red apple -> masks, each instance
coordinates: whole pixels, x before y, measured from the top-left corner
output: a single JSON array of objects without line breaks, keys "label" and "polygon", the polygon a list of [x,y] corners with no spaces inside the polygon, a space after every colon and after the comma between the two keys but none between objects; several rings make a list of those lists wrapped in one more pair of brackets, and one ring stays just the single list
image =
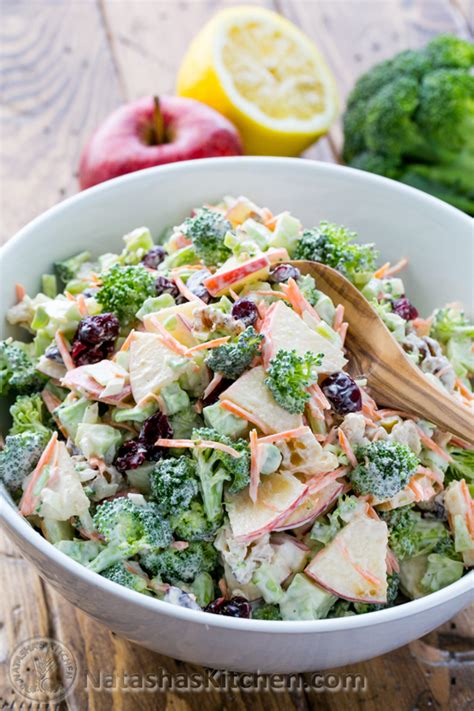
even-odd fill
[{"label": "red apple", "polygon": [[82,189],[121,175],[146,168],[173,162],[201,158],[238,155],[242,154],[242,143],[237,130],[230,121],[213,109],[195,100],[187,98],[165,96],[160,98],[145,97],[125,105],[110,114],[94,133],[82,152],[79,169],[79,182]]}]

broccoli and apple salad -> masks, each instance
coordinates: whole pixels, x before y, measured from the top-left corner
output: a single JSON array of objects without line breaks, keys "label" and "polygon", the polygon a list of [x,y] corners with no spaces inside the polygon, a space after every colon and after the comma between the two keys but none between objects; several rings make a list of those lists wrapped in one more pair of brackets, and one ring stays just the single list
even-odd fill
[{"label": "broccoli and apple salad", "polygon": [[11,426],[1,443],[0,477],[22,514],[53,546],[96,573],[127,588],[170,603],[214,614],[268,620],[306,620],[366,613],[429,594],[459,579],[474,562],[474,450],[461,440],[405,412],[381,408],[372,398],[363,377],[351,377],[343,305],[333,303],[297,260],[318,260],[336,269],[361,289],[407,354],[437,386],[472,407],[473,346],[474,328],[459,305],[451,304],[423,319],[408,299],[399,273],[405,263],[380,265],[374,244],[361,244],[348,228],[323,221],[308,230],[289,212],[274,214],[244,198],[228,198],[215,205],[200,206],[157,245],[146,227],[125,234],[122,252],[96,257],[85,251],[55,264],[53,273],[42,276],[41,292],[32,297],[18,284],[16,305],[8,311],[8,322],[25,329],[25,342],[8,339],[0,343],[0,393],[10,408]]}]

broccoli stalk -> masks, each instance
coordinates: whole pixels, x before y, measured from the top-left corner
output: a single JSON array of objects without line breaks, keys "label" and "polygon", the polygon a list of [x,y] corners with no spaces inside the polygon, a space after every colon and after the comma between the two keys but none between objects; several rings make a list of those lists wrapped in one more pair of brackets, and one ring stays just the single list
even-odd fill
[{"label": "broccoli stalk", "polygon": [[219,347],[211,350],[205,362],[212,371],[221,373],[224,377],[234,380],[238,378],[251,364],[256,355],[259,353],[260,347],[263,340],[263,335],[257,333],[253,327],[249,325],[238,337]]},{"label": "broccoli stalk", "polygon": [[416,470],[419,461],[413,452],[405,445],[385,440],[378,440],[369,444],[358,453],[363,459],[363,463],[359,464],[349,476],[355,490],[361,495],[371,495],[385,499],[393,497],[406,486]]},{"label": "broccoli stalk", "polygon": [[302,357],[294,350],[288,350],[280,349],[270,362],[265,383],[272,393],[277,403],[291,413],[303,413],[307,401],[311,398],[307,388],[318,380],[316,369],[322,362],[322,354],[314,354],[308,350]]},{"label": "broccoli stalk", "polygon": [[231,256],[232,252],[224,243],[225,234],[232,228],[230,222],[224,218],[220,212],[213,211],[206,208],[201,208],[192,218],[187,218],[181,227],[182,232],[192,241],[194,249],[203,262],[207,265],[214,265],[223,263]]},{"label": "broccoli stalk", "polygon": [[134,556],[139,552],[165,548],[172,542],[172,536],[170,524],[162,515],[156,504],[149,503],[145,506],[139,506],[126,497],[121,497],[102,503],[93,517],[94,526],[104,539],[107,544],[99,554],[87,567],[98,573],[118,562]]}]

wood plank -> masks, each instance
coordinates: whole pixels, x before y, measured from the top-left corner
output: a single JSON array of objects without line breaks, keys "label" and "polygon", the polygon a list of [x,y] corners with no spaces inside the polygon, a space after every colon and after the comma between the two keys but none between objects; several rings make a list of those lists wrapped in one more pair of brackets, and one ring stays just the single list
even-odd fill
[{"label": "wood plank", "polygon": [[[100,0],[106,26],[112,42],[113,51],[127,98],[132,99],[151,94],[174,93],[177,73],[181,59],[192,39],[213,14],[223,7],[233,4],[225,0],[201,0],[171,3],[167,0],[156,0],[152,2],[125,2],[114,0]],[[331,162],[335,160],[331,146],[326,137],[322,138],[305,153],[305,157]],[[250,0],[246,5],[253,4],[275,9],[277,5],[271,0]]]},{"label": "wood plank", "polygon": [[0,214],[1,218],[0,239],[4,240],[28,221],[58,201],[78,190],[76,172],[80,151],[92,129],[121,99],[119,86],[101,17],[95,0],[82,2],[56,2],[52,0],[37,2],[2,0],[0,38],[0,83],[2,92],[1,123],[2,142]]},{"label": "wood plank", "polygon": [[[278,7],[282,13],[301,27],[316,43],[326,58],[336,77],[343,107],[348,94],[358,77],[373,65],[405,49],[421,47],[434,36],[443,32],[450,32],[465,37],[469,36],[468,28],[460,13],[454,10],[447,0],[364,0],[336,0],[318,0],[314,3],[303,0],[278,0]],[[343,142],[341,120],[329,134],[336,151],[340,151]]]}]

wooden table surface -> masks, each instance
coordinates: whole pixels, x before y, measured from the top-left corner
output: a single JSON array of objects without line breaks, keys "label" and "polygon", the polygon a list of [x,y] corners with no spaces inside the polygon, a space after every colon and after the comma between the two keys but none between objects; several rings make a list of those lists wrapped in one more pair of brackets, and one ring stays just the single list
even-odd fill
[{"label": "wooden table surface", "polygon": [[[122,102],[145,94],[173,92],[178,64],[192,36],[218,8],[236,3],[210,0],[0,0],[0,84],[3,90],[0,123],[1,172],[0,183],[0,239],[4,241],[25,223],[55,203],[77,191],[76,169],[80,150],[94,126]],[[425,638],[382,657],[337,671],[365,676],[366,690],[355,692],[310,690],[266,691],[234,689],[225,693],[215,689],[201,693],[94,690],[91,684],[99,669],[118,676],[155,673],[162,669],[176,675],[200,669],[160,656],[120,638],[66,602],[51,589],[0,533],[0,709],[47,708],[23,703],[23,699],[15,695],[7,676],[11,649],[32,636],[49,636],[66,643],[78,662],[78,684],[60,708],[141,710],[234,709],[363,709],[411,710],[455,709],[459,711],[473,708],[472,612],[466,611]],[[261,4],[275,8],[302,27],[319,45],[337,78],[343,100],[356,77],[371,65],[407,47],[421,46],[432,36],[445,31],[472,38],[474,19],[474,0],[270,0]],[[341,126],[307,152],[307,157],[337,162],[341,140]]]}]

